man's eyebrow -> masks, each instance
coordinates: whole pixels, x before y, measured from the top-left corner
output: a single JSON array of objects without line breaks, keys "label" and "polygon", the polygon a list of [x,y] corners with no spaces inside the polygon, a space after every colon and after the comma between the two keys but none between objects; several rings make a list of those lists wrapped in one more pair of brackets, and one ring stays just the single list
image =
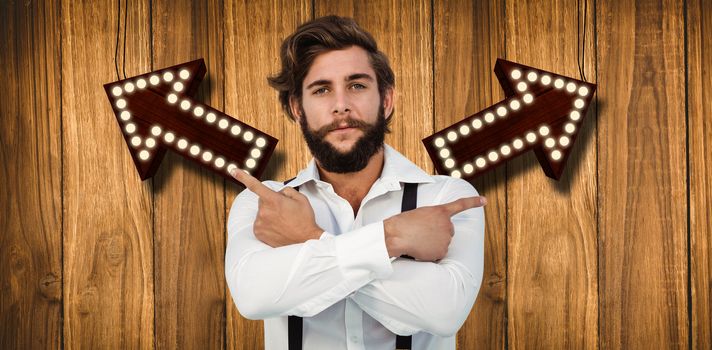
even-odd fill
[{"label": "man's eyebrow", "polygon": [[[374,81],[374,78],[370,75],[366,73],[357,73],[350,75],[344,80],[346,81],[350,81],[359,79],[363,79],[371,81]],[[319,79],[309,84],[305,89],[309,89],[315,86],[322,85],[327,85],[332,84],[330,80],[323,79]]]}]

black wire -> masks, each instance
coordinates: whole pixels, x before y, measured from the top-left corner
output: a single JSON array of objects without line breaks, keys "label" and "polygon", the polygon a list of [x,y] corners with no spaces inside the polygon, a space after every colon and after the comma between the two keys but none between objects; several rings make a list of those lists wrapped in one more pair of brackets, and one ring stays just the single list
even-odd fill
[{"label": "black wire", "polygon": [[117,3],[117,25],[116,40],[115,51],[114,60],[117,79],[118,80],[120,80],[118,65],[117,59],[118,53],[119,38],[120,28],[120,0],[118,0]]},{"label": "black wire", "polygon": [[588,82],[585,73],[585,52],[586,34],[587,11],[587,0],[584,0],[584,16],[583,33],[582,54],[582,65],[584,68],[582,71],[583,73],[583,78],[584,82]]},{"label": "black wire", "polygon": [[126,42],[127,22],[128,4],[128,0],[125,1],[124,22],[124,40],[123,47],[123,61],[122,65],[123,65],[122,69],[123,71],[124,79],[126,79],[126,74],[125,70],[126,64]]},{"label": "black wire", "polygon": [[579,74],[581,79],[583,79],[583,75],[581,65],[581,57],[580,28],[580,1],[582,0],[577,0],[577,54],[577,63]]}]

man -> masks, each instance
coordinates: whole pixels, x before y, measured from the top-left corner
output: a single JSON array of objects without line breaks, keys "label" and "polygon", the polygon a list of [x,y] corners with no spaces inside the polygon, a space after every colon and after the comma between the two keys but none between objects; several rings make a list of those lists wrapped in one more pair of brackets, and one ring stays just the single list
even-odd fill
[{"label": "man", "polygon": [[[484,233],[483,199],[467,181],[446,176],[430,176],[384,142],[394,105],[394,78],[385,55],[377,49],[375,40],[350,19],[328,16],[304,24],[281,45],[282,72],[268,81],[280,92],[280,101],[289,117],[299,122],[313,159],[296,177],[286,183],[269,181],[263,183],[241,170],[234,171],[233,176],[248,187],[233,202],[228,221],[228,239],[226,255],[226,279],[238,310],[247,319],[265,319],[265,345],[269,349],[331,349],[395,349],[396,345],[418,349],[454,349],[456,333],[469,314],[482,281]],[[417,200],[418,208],[403,212],[407,202],[414,208]]]}]

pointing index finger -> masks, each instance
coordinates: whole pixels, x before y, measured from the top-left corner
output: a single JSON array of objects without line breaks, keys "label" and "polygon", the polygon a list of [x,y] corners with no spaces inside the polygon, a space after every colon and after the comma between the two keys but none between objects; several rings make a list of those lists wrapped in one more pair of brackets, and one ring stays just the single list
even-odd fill
[{"label": "pointing index finger", "polygon": [[260,198],[267,199],[272,198],[278,194],[263,184],[256,178],[244,171],[235,167],[229,172],[233,177],[244,185],[251,191],[258,195]]},{"label": "pointing index finger", "polygon": [[475,196],[473,197],[467,197],[456,200],[442,205],[446,208],[451,216],[455,215],[459,213],[468,209],[484,206],[487,202],[485,197],[479,196]]}]

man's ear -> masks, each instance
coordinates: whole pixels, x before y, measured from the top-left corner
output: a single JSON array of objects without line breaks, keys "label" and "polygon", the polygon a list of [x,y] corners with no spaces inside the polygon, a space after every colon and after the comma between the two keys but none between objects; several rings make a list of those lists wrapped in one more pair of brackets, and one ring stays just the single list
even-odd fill
[{"label": "man's ear", "polygon": [[291,114],[295,117],[295,122],[299,122],[301,117],[301,111],[298,99],[294,96],[290,96],[289,102]]},{"label": "man's ear", "polygon": [[393,111],[395,102],[395,91],[393,87],[391,87],[386,89],[383,100],[385,117],[386,119],[390,117]]}]

